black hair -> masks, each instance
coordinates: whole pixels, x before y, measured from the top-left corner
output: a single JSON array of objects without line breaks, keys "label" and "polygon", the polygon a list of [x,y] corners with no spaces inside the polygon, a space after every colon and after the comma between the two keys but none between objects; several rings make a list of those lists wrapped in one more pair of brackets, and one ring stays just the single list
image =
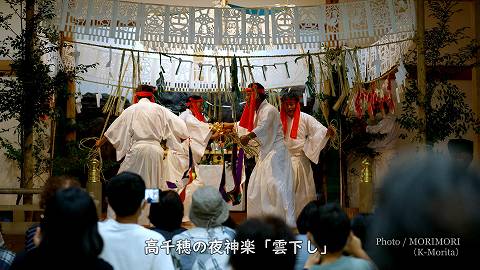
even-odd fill
[{"label": "black hair", "polygon": [[[187,97],[186,102],[187,103],[191,101],[199,100],[203,98],[202,97],[198,95],[191,95]],[[191,107],[187,105],[186,107],[189,108]]]},{"label": "black hair", "polygon": [[[265,90],[264,86],[262,84],[258,83],[254,82],[256,83],[251,83],[247,86],[250,88],[253,88],[255,85],[257,88],[258,89],[263,89]],[[265,93],[257,93],[257,98],[263,101],[264,100],[267,98],[267,94]]]},{"label": "black hair", "polygon": [[111,178],[107,184],[106,189],[106,196],[110,205],[117,216],[122,217],[129,216],[135,214],[140,207],[145,195],[145,183],[140,175],[130,172],[123,172]]},{"label": "black hair", "polygon": [[336,252],[340,251],[345,247],[350,231],[350,222],[346,213],[342,210],[338,204],[334,203],[329,203],[319,208],[317,214],[312,219],[309,231],[312,235],[316,243],[317,247],[326,247],[327,252]]},{"label": "black hair", "polygon": [[137,91],[138,91],[154,93],[156,89],[155,87],[147,84],[140,84],[139,86],[138,84]]},{"label": "black hair", "polygon": [[[395,160],[395,165],[386,177],[380,190],[372,223],[372,236],[368,244],[370,255],[380,269],[405,269],[412,265],[427,265],[433,269],[450,269],[455,265],[467,265],[478,262],[478,244],[480,240],[480,212],[477,208],[480,204],[480,177],[478,171],[466,170],[450,160],[432,154],[422,158],[409,155],[406,161]],[[444,253],[447,257],[434,256],[430,257],[415,256],[415,248],[423,249],[423,251],[456,250],[457,256],[450,256]],[[396,246],[388,246],[384,240],[399,239],[406,242],[404,248]],[[442,243],[446,238],[448,242]]]},{"label": "black hair", "polygon": [[473,141],[464,139],[450,139],[448,142],[448,149],[450,153],[459,153],[457,152],[466,153],[473,155]]},{"label": "black hair", "polygon": [[222,223],[222,226],[228,227],[234,230],[236,229],[238,225],[237,224],[232,218],[230,215],[229,215],[226,221]]},{"label": "black hair", "polygon": [[248,86],[249,88],[253,88],[255,85],[257,88],[258,89],[265,89],[263,85],[259,83],[255,82],[254,83],[250,83]]},{"label": "black hair", "polygon": [[47,254],[54,254],[62,259],[71,258],[78,258],[90,260],[98,257],[102,250],[103,246],[103,241],[98,231],[97,223],[98,219],[96,208],[92,199],[88,193],[77,187],[69,187],[71,188],[61,189],[52,197],[47,201],[43,219],[40,224],[42,235],[42,239],[39,248],[45,250]]},{"label": "black hair", "polygon": [[448,142],[448,149],[450,156],[457,164],[463,168],[468,168],[468,167],[471,163],[473,159],[473,150],[474,148],[473,141],[459,138],[455,139],[450,139]]},{"label": "black hair", "polygon": [[180,197],[177,192],[170,190],[159,192],[159,203],[151,203],[150,208],[149,217],[150,221],[156,228],[171,232],[177,229],[181,228],[181,225],[184,213],[184,207]]},{"label": "black hair", "polygon": [[363,247],[367,246],[366,245],[366,241],[369,236],[368,231],[369,233],[372,218],[372,214],[368,213],[360,213],[355,216],[351,221],[351,229],[354,235],[358,237],[361,241]]},{"label": "black hair", "polygon": [[[247,240],[254,241],[255,249],[253,254],[241,253],[240,250],[234,253],[231,253],[230,262],[234,270],[270,269],[276,269],[293,270],[295,265],[296,257],[294,253],[294,246],[288,242],[295,240],[294,236],[290,228],[281,219],[274,217],[267,217],[263,218],[252,218],[239,225],[237,228],[235,239],[239,244],[243,243]],[[272,243],[276,240],[281,240],[287,242],[285,246],[286,250],[286,254],[274,254]],[[266,240],[272,240],[267,243]]]},{"label": "black hair", "polygon": [[192,95],[188,96],[188,97],[186,101],[188,101],[186,102],[193,100],[198,100],[202,99],[202,97],[198,95]]},{"label": "black hair", "polygon": [[299,101],[300,99],[301,94],[297,91],[295,90],[291,90],[289,91],[283,91],[283,93],[281,95],[281,99],[282,101],[286,99],[295,99]]},{"label": "black hair", "polygon": [[57,191],[62,188],[73,187],[81,187],[81,185],[79,181],[75,177],[69,176],[52,176],[48,178],[43,187],[42,192],[40,195],[40,199],[39,204],[41,208],[45,208],[46,204],[47,201],[55,195],[56,191]]},{"label": "black hair", "polygon": [[320,205],[320,202],[316,200],[310,202],[306,205],[304,207],[297,218],[296,223],[298,232],[301,234],[306,234],[308,231],[308,229],[311,225],[311,219],[318,213],[318,209]]}]

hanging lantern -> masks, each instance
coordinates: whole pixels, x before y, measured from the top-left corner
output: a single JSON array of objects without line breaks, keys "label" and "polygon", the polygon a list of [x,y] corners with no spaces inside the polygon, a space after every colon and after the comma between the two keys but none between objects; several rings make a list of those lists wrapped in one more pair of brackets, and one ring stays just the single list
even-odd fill
[{"label": "hanging lantern", "polygon": [[88,168],[88,172],[87,191],[93,199],[96,206],[98,216],[100,216],[102,212],[101,213],[102,191],[102,185],[100,179],[100,161],[95,158],[94,158],[89,161]]},{"label": "hanging lantern", "polygon": [[91,159],[88,166],[89,169],[88,174],[88,182],[94,183],[100,181],[100,175],[99,170],[100,164],[98,160],[94,158],[95,159]]},{"label": "hanging lantern", "polygon": [[369,158],[365,158],[362,162],[362,171],[361,182],[366,183],[372,182],[372,165]]},{"label": "hanging lantern", "polygon": [[372,176],[373,178],[372,171],[372,163],[369,156],[362,161],[362,172],[360,181],[359,186],[359,208],[360,212],[367,213],[371,213],[373,209],[373,189]]}]

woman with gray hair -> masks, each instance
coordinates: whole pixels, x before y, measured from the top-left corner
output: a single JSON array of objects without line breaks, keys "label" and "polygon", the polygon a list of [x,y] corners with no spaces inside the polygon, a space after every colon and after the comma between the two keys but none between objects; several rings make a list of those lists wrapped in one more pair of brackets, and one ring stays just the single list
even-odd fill
[{"label": "woman with gray hair", "polygon": [[188,270],[192,269],[211,270],[216,270],[229,269],[229,255],[227,251],[226,245],[234,239],[235,234],[234,230],[221,225],[229,218],[229,206],[222,198],[218,190],[211,186],[208,186],[197,189],[193,194],[191,208],[189,214],[190,220],[196,227],[183,232],[173,237],[173,245],[172,256],[176,269]]}]

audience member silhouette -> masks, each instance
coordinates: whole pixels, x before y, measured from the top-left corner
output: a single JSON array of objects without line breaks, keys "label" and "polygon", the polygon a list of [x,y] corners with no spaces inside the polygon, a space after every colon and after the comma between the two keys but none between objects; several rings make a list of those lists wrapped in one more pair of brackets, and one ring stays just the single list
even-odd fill
[{"label": "audience member silhouette", "polygon": [[384,185],[380,191],[372,226],[373,230],[369,242],[369,253],[381,270],[408,269],[425,265],[432,269],[448,269],[457,268],[461,265],[476,265],[478,261],[478,246],[480,242],[480,175],[478,171],[467,170],[456,162],[432,155],[422,158],[410,155],[406,161],[397,161],[397,166],[387,177]]},{"label": "audience member silhouette", "polygon": [[[237,227],[235,242],[246,244],[247,241],[254,244],[254,253],[243,252],[240,250],[231,254],[230,261],[233,270],[271,269],[293,270],[296,262],[295,248],[291,241],[296,241],[294,236],[289,226],[283,221],[276,217],[266,217],[262,218],[252,218],[248,219]],[[281,243],[285,243],[284,247]]]},{"label": "audience member silhouette", "polygon": [[103,241],[98,231],[97,223],[98,219],[95,205],[92,199],[88,193],[78,188],[72,187],[57,191],[55,195],[47,201],[43,219],[37,232],[34,241],[38,243],[38,247],[32,250],[19,254],[15,259],[10,269],[16,270],[23,269],[93,269],[109,270],[113,269],[110,264],[99,258],[101,252],[103,247]]}]

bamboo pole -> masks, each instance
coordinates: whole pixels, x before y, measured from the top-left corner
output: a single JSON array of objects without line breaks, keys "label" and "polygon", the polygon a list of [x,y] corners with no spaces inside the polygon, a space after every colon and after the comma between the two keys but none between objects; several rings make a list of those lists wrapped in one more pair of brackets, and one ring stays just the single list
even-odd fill
[{"label": "bamboo pole", "polygon": [[419,95],[420,103],[419,101],[418,111],[419,119],[425,119],[422,129],[423,131],[422,142],[426,148],[428,143],[427,139],[426,120],[425,103],[424,105],[426,90],[426,75],[425,52],[424,42],[425,36],[425,19],[424,0],[416,0],[416,12],[417,34],[416,38],[417,46],[417,83],[420,94]]}]

